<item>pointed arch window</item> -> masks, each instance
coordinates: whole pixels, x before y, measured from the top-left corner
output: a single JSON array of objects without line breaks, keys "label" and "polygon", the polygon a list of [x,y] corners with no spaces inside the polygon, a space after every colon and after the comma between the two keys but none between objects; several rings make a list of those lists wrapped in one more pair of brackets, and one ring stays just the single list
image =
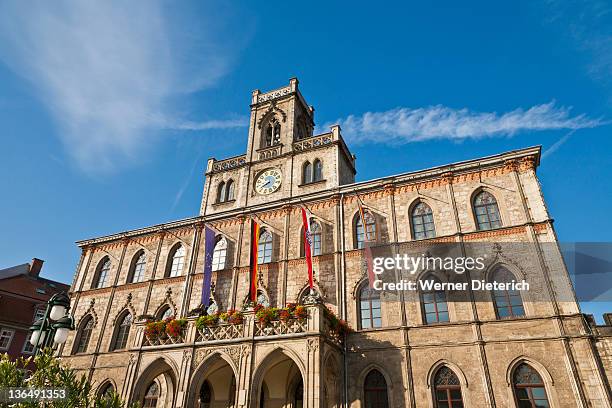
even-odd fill
[{"label": "pointed arch window", "polygon": [[371,242],[376,241],[377,227],[375,218],[371,212],[366,210],[364,212],[365,226],[365,230],[359,211],[355,217],[355,248],[358,249],[364,248],[366,240]]},{"label": "pointed arch window", "polygon": [[445,290],[434,290],[433,285],[441,282],[435,276],[430,275],[423,281],[426,282],[432,283],[432,289],[421,292],[422,306],[426,324],[449,322],[449,316]]},{"label": "pointed arch window", "polygon": [[272,243],[273,245],[272,235],[269,231],[265,230],[260,234],[258,245],[258,263],[263,264],[268,263],[272,261]]},{"label": "pointed arch window", "polygon": [[[514,290],[494,290],[492,293],[494,301],[497,317],[502,319],[505,318],[520,317],[525,315],[525,313],[520,291]],[[492,276],[492,280],[495,282],[504,283],[510,283],[516,280],[514,275],[506,267],[499,267]]]},{"label": "pointed arch window", "polygon": [[147,388],[144,398],[143,403],[143,408],[156,408],[159,396],[159,387],[156,381],[153,381]]},{"label": "pointed arch window", "polygon": [[281,126],[279,122],[274,118],[267,126],[265,132],[264,139],[264,143],[263,148],[268,147],[279,144],[280,142]]},{"label": "pointed arch window", "polygon": [[497,201],[493,195],[486,191],[482,191],[476,195],[473,201],[473,207],[478,231],[479,230],[487,230],[501,227],[502,225]]},{"label": "pointed arch window", "polygon": [[114,393],[114,389],[113,384],[109,381],[107,381],[100,389],[98,393],[98,397],[103,399],[109,397]]},{"label": "pointed arch window", "polygon": [[128,340],[130,330],[132,322],[132,315],[128,312],[126,312],[119,321],[119,325],[116,327],[116,331],[113,343],[111,350],[121,350],[126,348]]},{"label": "pointed arch window", "polygon": [[226,183],[223,181],[222,181],[218,184],[217,191],[217,202],[220,203],[225,201],[226,193]]},{"label": "pointed arch window", "polygon": [[74,350],[74,354],[85,353],[87,350],[88,346],[91,336],[93,328],[94,322],[92,316],[87,316],[83,322],[81,323],[81,327],[78,333],[77,341],[76,342],[76,346]]},{"label": "pointed arch window", "polygon": [[108,286],[109,281],[110,277],[111,262],[109,258],[105,257],[99,264],[97,274],[96,272],[96,277],[93,288],[102,288]]},{"label": "pointed arch window", "polygon": [[513,388],[517,406],[521,408],[533,408],[548,407],[550,406],[546,391],[544,382],[538,372],[532,367],[526,363],[523,363],[516,367],[513,376]]},{"label": "pointed arch window", "polygon": [[382,327],[381,308],[380,291],[375,290],[370,288],[366,282],[360,290],[359,294],[360,316],[360,328],[365,329]]},{"label": "pointed arch window", "polygon": [[313,177],[312,181],[315,182],[320,181],[324,178],[322,174],[323,168],[321,160],[317,159],[315,159],[313,163]]},{"label": "pointed arch window", "polygon": [[364,383],[364,404],[365,408],[388,408],[388,403],[387,384],[385,379],[381,372],[375,369],[367,373]]},{"label": "pointed arch window", "polygon": [[167,305],[165,305],[157,314],[158,319],[161,320],[165,320],[172,317],[173,316],[173,312],[171,307]]},{"label": "pointed arch window", "polygon": [[227,241],[225,237],[221,237],[216,243],[213,251],[212,266],[212,271],[217,271],[225,269],[227,252]]},{"label": "pointed arch window", "polygon": [[[310,226],[312,245],[312,256],[318,256],[322,254],[322,229],[320,223],[312,219],[310,221]],[[303,244],[302,247],[303,249]]]},{"label": "pointed arch window", "polygon": [[144,250],[140,250],[134,257],[133,265],[130,274],[131,277],[130,282],[135,283],[143,281],[146,267],[146,255]]},{"label": "pointed arch window", "polygon": [[442,366],[437,372],[434,378],[435,408],[462,408],[464,407],[462,398],[461,385],[457,376],[448,366]]},{"label": "pointed arch window", "polygon": [[169,277],[175,277],[180,275],[183,271],[185,259],[185,249],[181,244],[175,247],[174,252],[171,252],[171,261],[169,262],[167,274],[165,274]]},{"label": "pointed arch window", "polygon": [[235,185],[234,181],[231,179],[227,181],[226,188],[226,194],[225,201],[230,201],[234,200],[235,192]]},{"label": "pointed arch window", "polygon": [[307,184],[312,182],[312,176],[313,172],[312,165],[309,161],[306,161],[303,165],[303,173],[302,182],[303,184]]},{"label": "pointed arch window", "polygon": [[413,237],[415,240],[426,239],[435,237],[435,229],[432,210],[425,202],[419,202],[412,210],[411,216]]}]

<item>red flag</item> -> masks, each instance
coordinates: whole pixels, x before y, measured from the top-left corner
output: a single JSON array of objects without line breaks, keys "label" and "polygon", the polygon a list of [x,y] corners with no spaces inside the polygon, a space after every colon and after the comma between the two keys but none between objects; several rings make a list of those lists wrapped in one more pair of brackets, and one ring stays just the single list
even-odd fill
[{"label": "red flag", "polygon": [[251,223],[251,241],[250,264],[250,284],[249,297],[252,302],[255,303],[257,299],[257,289],[258,267],[258,246],[260,227],[252,218]]},{"label": "red flag", "polygon": [[370,232],[368,229],[365,217],[365,212],[363,208],[362,203],[358,195],[357,197],[360,217],[364,235],[364,256],[366,261],[369,284],[370,288],[373,288],[375,277],[373,270],[373,265],[372,254],[370,246],[371,239],[370,238]]},{"label": "red flag", "polygon": [[310,229],[310,222],[311,214],[306,208],[302,207],[301,209],[303,225],[303,230],[304,252],[308,268],[309,283],[309,287],[312,289],[314,285],[312,262],[312,245],[313,247],[312,237]]}]

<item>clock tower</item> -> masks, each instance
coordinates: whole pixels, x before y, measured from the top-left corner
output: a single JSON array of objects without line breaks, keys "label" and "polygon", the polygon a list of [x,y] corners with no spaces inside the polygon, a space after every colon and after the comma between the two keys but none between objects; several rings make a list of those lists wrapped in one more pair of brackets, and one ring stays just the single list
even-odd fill
[{"label": "clock tower", "polygon": [[287,86],[267,92],[252,91],[247,149],[245,154],[221,160],[209,159],[206,171],[206,179],[200,214],[205,215],[276,202],[280,202],[304,195],[332,189],[344,184],[353,183],[355,175],[355,158],[349,151],[340,133],[340,126],[334,125],[327,132],[315,135],[314,108],[307,104],[298,87],[298,79],[292,78]]}]

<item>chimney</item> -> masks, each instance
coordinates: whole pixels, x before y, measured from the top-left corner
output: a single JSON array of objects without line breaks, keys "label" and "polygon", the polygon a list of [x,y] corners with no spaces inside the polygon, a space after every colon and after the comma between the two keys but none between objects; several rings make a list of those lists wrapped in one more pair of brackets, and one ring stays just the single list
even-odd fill
[{"label": "chimney", "polygon": [[33,276],[38,276],[42,268],[43,264],[43,260],[37,258],[33,258],[31,263],[30,266],[29,274]]}]

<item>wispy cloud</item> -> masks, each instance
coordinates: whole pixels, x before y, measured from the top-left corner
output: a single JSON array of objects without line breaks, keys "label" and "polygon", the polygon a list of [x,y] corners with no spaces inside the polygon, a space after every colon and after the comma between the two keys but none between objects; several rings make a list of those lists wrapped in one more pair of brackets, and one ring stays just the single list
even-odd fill
[{"label": "wispy cloud", "polygon": [[218,18],[222,6],[214,7],[202,2],[189,6],[185,3],[179,8],[170,3],[152,0],[123,2],[113,1],[94,2],[84,1],[37,1],[33,2],[7,1],[0,4],[0,59],[16,73],[25,77],[32,83],[34,91],[48,107],[58,125],[63,143],[82,169],[95,172],[113,170],[136,157],[143,148],[151,145],[157,133],[171,123],[182,129],[202,130],[236,126],[236,121],[214,120],[200,124],[182,121],[176,118],[178,96],[211,86],[228,71],[236,52],[236,44],[244,40],[234,27],[230,33],[223,24],[237,26],[233,18]]},{"label": "wispy cloud", "polygon": [[351,115],[336,122],[341,125],[344,135],[353,142],[405,143],[439,139],[450,139],[457,140],[493,137],[512,136],[522,132],[564,129],[574,130],[595,127],[605,124],[603,120],[590,118],[583,114],[571,116],[571,108],[556,106],[554,102],[538,105],[525,110],[520,108],[501,114],[494,112],[473,112],[467,109],[456,109],[440,106],[413,109],[409,108],[398,108],[381,112],[370,112],[360,115]]},{"label": "wispy cloud", "polygon": [[562,145],[566,143],[569,139],[576,131],[577,130],[571,130],[562,137],[556,142],[543,152],[542,156],[542,160],[548,157],[557,151]]}]

